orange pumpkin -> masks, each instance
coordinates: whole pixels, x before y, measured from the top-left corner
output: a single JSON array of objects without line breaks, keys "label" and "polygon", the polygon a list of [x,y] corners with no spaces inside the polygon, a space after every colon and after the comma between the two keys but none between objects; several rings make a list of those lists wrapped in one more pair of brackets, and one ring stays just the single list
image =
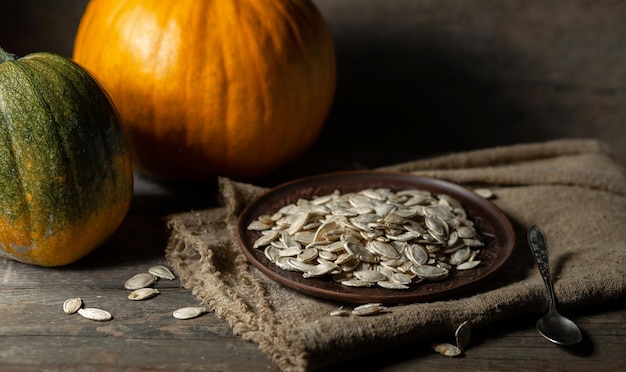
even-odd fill
[{"label": "orange pumpkin", "polygon": [[336,83],[335,55],[331,35],[321,15],[312,2],[308,0],[93,0],[88,3],[77,33],[73,58],[95,74],[113,99],[123,122],[129,129],[136,170],[155,177],[176,180],[209,180],[218,175],[250,180],[265,175],[298,156],[315,142],[323,126],[333,101]]}]

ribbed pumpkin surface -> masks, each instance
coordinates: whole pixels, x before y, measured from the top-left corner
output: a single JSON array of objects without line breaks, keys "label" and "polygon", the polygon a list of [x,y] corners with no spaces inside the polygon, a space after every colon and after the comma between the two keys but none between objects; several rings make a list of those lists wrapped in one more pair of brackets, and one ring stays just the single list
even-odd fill
[{"label": "ribbed pumpkin surface", "polygon": [[317,139],[333,101],[336,81],[335,56],[330,32],[314,4],[308,0],[261,0],[255,1],[211,0],[91,0],[82,19],[75,41],[74,59],[92,71],[111,95],[123,121],[130,131],[137,169],[160,178],[191,180],[206,180],[218,175],[242,179],[252,179],[264,175],[298,156]]},{"label": "ribbed pumpkin surface", "polygon": [[36,53],[17,60],[0,63],[0,255],[26,263],[47,266],[58,266],[74,262],[98,246],[118,228],[128,210],[132,196],[133,179],[130,158],[118,117],[108,98],[97,83],[82,69],[72,62],[62,57],[45,53]]}]

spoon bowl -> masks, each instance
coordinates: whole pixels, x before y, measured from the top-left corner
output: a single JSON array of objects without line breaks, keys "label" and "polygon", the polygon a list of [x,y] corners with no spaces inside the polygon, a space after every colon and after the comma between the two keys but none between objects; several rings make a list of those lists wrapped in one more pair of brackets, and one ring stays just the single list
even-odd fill
[{"label": "spoon bowl", "polygon": [[557,311],[554,290],[550,275],[547,244],[545,236],[542,230],[536,226],[532,226],[528,234],[528,241],[548,293],[549,310],[537,323],[537,329],[542,336],[554,343],[561,345],[572,345],[582,341],[582,333],[578,326],[571,320],[563,316]]},{"label": "spoon bowl", "polygon": [[554,343],[561,345],[572,345],[578,343],[582,340],[582,334],[579,328],[574,322],[558,313],[556,309],[553,308],[541,318],[537,321],[537,329],[542,336]]}]

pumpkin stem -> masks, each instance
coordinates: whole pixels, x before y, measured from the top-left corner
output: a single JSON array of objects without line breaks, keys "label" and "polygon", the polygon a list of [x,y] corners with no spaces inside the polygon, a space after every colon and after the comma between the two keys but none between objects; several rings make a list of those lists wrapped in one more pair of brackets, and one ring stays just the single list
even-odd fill
[{"label": "pumpkin stem", "polygon": [[0,63],[7,61],[17,60],[17,56],[13,54],[7,52],[3,49],[0,46]]}]

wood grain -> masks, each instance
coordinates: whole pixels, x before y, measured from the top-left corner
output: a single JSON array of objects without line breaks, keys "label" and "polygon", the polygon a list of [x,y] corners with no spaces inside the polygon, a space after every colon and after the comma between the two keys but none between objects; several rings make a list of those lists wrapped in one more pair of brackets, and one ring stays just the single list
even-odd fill
[{"label": "wood grain", "polygon": [[349,367],[380,371],[444,370],[495,371],[526,370],[557,371],[587,371],[591,370],[614,371],[620,370],[626,357],[626,348],[624,348],[624,338],[626,315],[626,303],[623,299],[597,309],[568,314],[583,329],[584,338],[581,344],[568,348],[553,345],[539,335],[535,328],[536,318],[523,318],[473,331],[470,345],[461,358],[447,358],[433,352],[430,348],[432,342],[454,342],[453,334],[447,339],[437,339],[413,344],[394,350],[366,357],[356,362],[351,362],[333,367],[328,371],[342,371]]}]

